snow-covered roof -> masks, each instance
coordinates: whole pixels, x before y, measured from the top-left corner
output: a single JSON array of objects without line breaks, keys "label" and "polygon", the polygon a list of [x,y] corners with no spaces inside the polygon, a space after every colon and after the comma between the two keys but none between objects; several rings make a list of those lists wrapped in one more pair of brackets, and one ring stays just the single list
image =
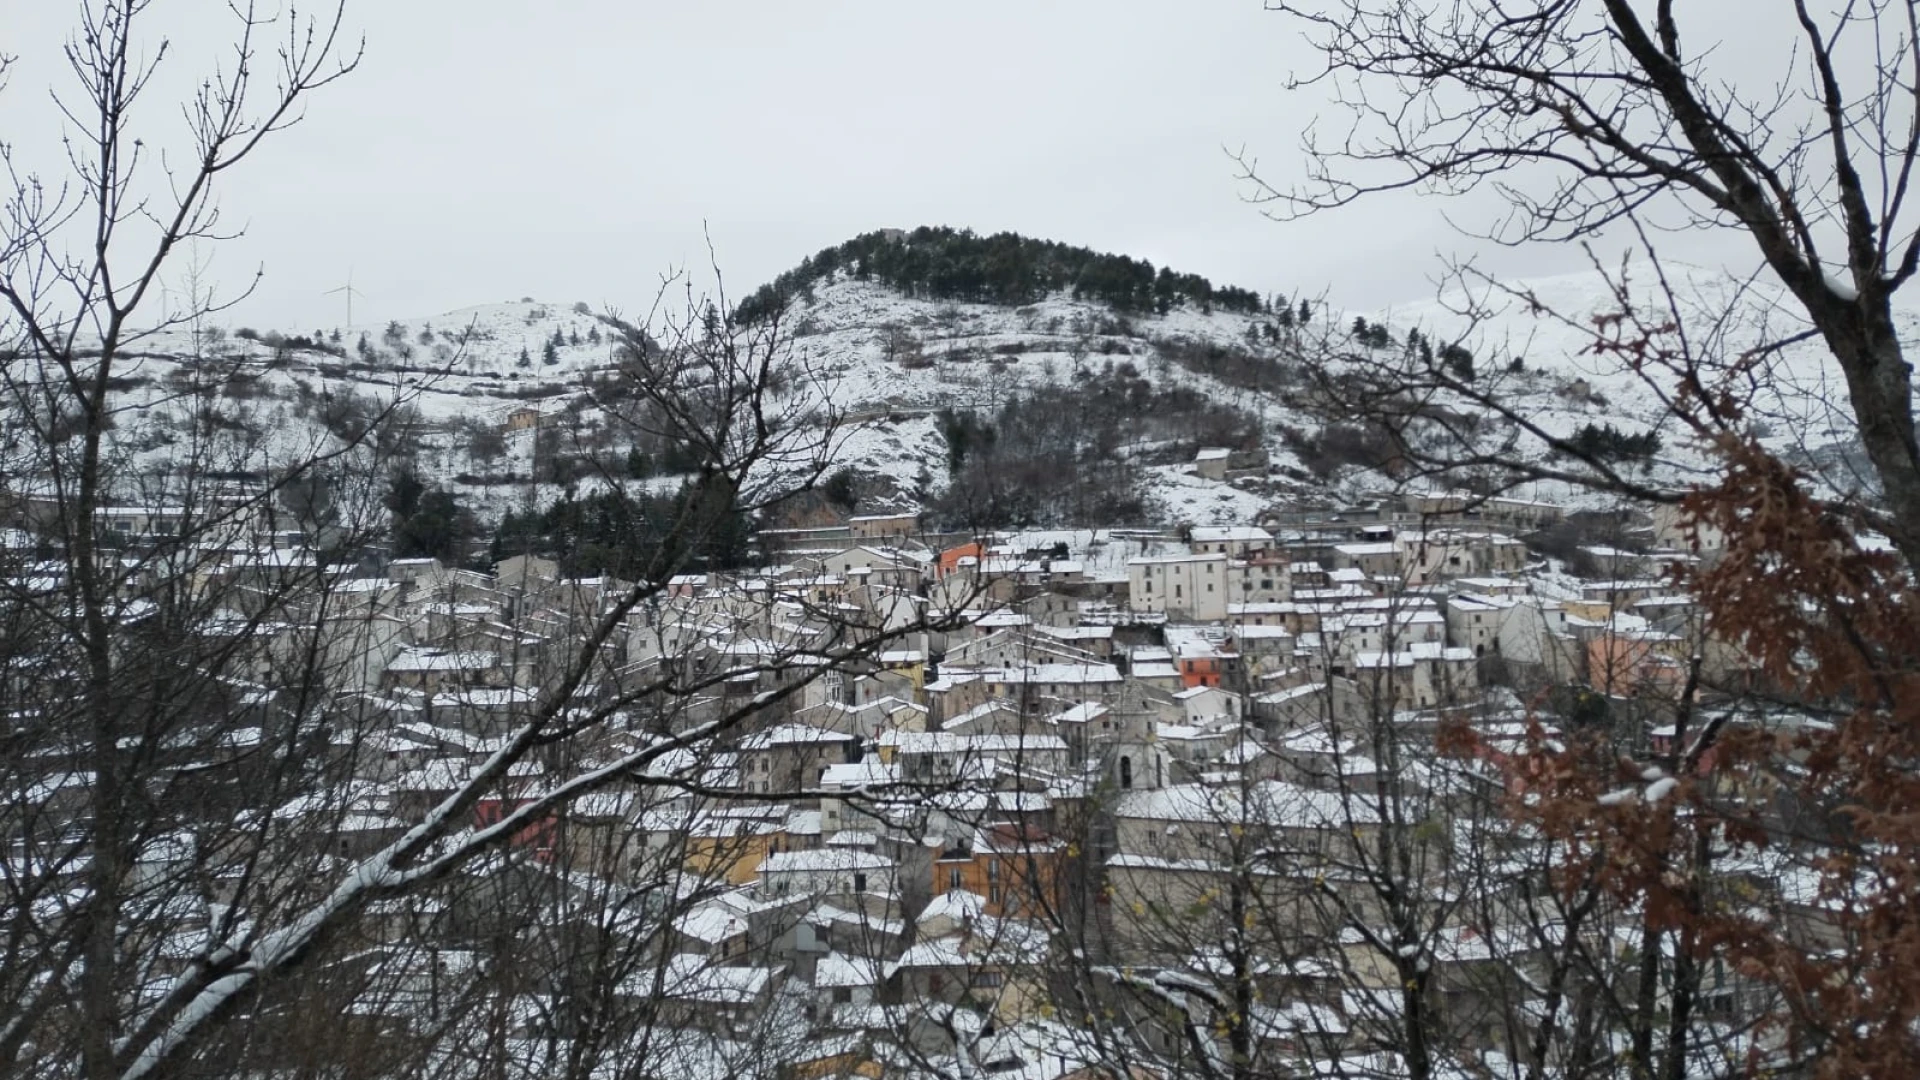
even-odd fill
[{"label": "snow-covered roof", "polygon": [[892,859],[856,847],[834,847],[772,853],[756,868],[760,874],[804,872],[812,873],[858,871],[891,869],[895,864]]},{"label": "snow-covered roof", "polygon": [[916,919],[917,923],[925,923],[943,917],[958,923],[968,922],[981,916],[985,911],[985,900],[977,894],[963,889],[952,889],[935,896],[924,908]]},{"label": "snow-covered roof", "polygon": [[856,740],[854,735],[796,723],[778,725],[749,735],[740,741],[739,748],[743,750],[766,750],[777,746],[848,742]]},{"label": "snow-covered roof", "polygon": [[874,958],[829,952],[816,961],[813,985],[817,988],[834,988],[872,986],[881,980],[882,961]]},{"label": "snow-covered roof", "polygon": [[674,922],[675,929],[683,935],[703,942],[709,945],[715,945],[748,932],[748,924],[735,913],[719,905],[705,904],[687,912]]},{"label": "snow-covered roof", "polygon": [[[688,1000],[709,1004],[742,1005],[753,1002],[766,992],[773,978],[781,969],[760,967],[718,966],[702,955],[676,954],[668,959],[666,969],[661,978],[660,992],[669,999]],[[653,972],[649,969],[637,973],[627,980],[632,986],[622,988],[629,994],[652,997]]]},{"label": "snow-covered roof", "polygon": [[1112,709],[1107,705],[1091,702],[1078,704],[1053,716],[1051,719],[1056,723],[1080,724],[1093,722],[1111,715]]},{"label": "snow-covered roof", "polygon": [[1052,663],[1002,668],[983,673],[990,681],[1025,684],[1100,684],[1121,682],[1122,678],[1117,668],[1110,664],[1102,663],[1073,664],[1069,663]]},{"label": "snow-covered roof", "polygon": [[845,791],[894,783],[899,780],[897,767],[872,759],[856,763],[829,764],[824,771],[821,783],[822,789]]},{"label": "snow-covered roof", "polygon": [[1191,542],[1197,543],[1208,542],[1247,542],[1270,541],[1274,538],[1268,530],[1255,526],[1196,526],[1191,529],[1189,534]]},{"label": "snow-covered roof", "polygon": [[1214,825],[1240,823],[1295,828],[1340,828],[1377,822],[1377,814],[1365,798],[1343,799],[1339,793],[1309,788],[1271,779],[1252,786],[1244,794],[1230,789],[1210,789],[1191,784],[1124,793],[1114,808],[1116,817],[1183,823]]},{"label": "snow-covered roof", "polygon": [[498,667],[498,658],[494,653],[475,651],[453,651],[434,648],[416,647],[401,650],[387,665],[387,671],[405,672],[483,670]]}]

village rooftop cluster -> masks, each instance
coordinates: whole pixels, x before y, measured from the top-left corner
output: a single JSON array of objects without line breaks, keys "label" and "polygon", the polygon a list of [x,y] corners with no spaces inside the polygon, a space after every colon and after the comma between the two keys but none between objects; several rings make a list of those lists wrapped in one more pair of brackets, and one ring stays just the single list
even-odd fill
[{"label": "village rooftop cluster", "polygon": [[[1672,734],[1666,704],[1696,657],[1719,683],[1738,679],[1740,651],[1708,640],[1668,568],[1713,555],[1661,516],[1626,527],[1621,544],[1583,546],[1581,578],[1522,539],[1566,524],[1557,505],[1434,493],[1358,509],[1277,515],[1262,524],[1160,531],[1070,530],[971,537],[929,535],[913,515],[860,516],[835,527],[763,531],[754,570],[674,575],[626,613],[565,709],[597,720],[580,738],[529,755],[471,806],[476,829],[559,783],[659,741],[678,740],[672,754],[529,825],[497,856],[463,868],[446,890],[374,906],[342,965],[379,991],[356,998],[369,1035],[402,1039],[439,1021],[445,973],[474,965],[474,940],[560,918],[553,896],[648,898],[607,930],[651,959],[612,992],[655,1005],[683,1035],[740,1046],[786,1030],[784,1065],[994,1057],[1039,1076],[1068,1074],[1097,1056],[1076,1038],[1066,982],[1143,986],[1172,1007],[1129,1017],[1146,1054],[1194,1054],[1192,1032],[1219,1033],[1221,1002],[1197,983],[1222,963],[1217,944],[1175,932],[1255,863],[1264,902],[1293,905],[1285,940],[1267,940],[1252,1029],[1268,1054],[1392,1056],[1392,1042],[1370,1020],[1399,976],[1354,959],[1389,932],[1354,866],[1381,819],[1380,783],[1437,807],[1486,798],[1530,729],[1551,735],[1583,702],[1604,701],[1647,753]],[[269,610],[246,605],[277,576],[312,567],[310,556],[260,533],[194,571],[235,598],[201,632],[243,638],[257,677],[223,742],[234,758],[300,724],[320,782],[268,812],[327,841],[342,868],[395,842],[419,815],[457,791],[540,708],[586,634],[636,583],[563,577],[554,561],[515,555],[486,575],[424,559],[390,560],[378,576],[336,571]],[[1462,1014],[1531,1008],[1485,989],[1487,965],[1525,967],[1538,950],[1491,946],[1525,930],[1462,914],[1416,944]],[[325,707],[294,717],[275,665],[305,649],[325,655]],[[183,965],[236,899],[216,872],[186,916],[169,923]],[[50,757],[35,795],[71,821],[87,814],[91,776]],[[511,1002],[507,1037],[536,1041],[556,1031],[537,976]],[[115,509],[100,524],[129,549],[173,530],[162,513]],[[147,846],[156,874],[206,865],[205,841],[185,832]],[[1482,758],[1447,762],[1432,747],[1448,722],[1477,732]],[[480,881],[507,882],[538,903],[503,905]],[[1332,909],[1315,898],[1350,877],[1351,893]],[[202,748],[181,769],[220,772]]]}]

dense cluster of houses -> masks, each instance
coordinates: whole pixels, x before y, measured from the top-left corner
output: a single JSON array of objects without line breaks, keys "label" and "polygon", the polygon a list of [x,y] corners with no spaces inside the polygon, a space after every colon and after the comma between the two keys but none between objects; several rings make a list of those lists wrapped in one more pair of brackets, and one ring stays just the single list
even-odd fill
[{"label": "dense cluster of houses", "polygon": [[[1493,733],[1516,730],[1549,689],[1616,703],[1652,746],[1664,728],[1656,691],[1677,685],[1696,656],[1731,680],[1741,655],[1704,639],[1691,600],[1669,583],[1666,566],[1701,553],[1596,545],[1585,555],[1604,575],[1582,580],[1533,553],[1512,528],[1426,496],[1409,514],[1269,526],[1195,527],[1159,535],[1094,530],[921,541],[908,518],[866,519],[863,535],[816,547],[791,544],[755,570],[681,575],[619,614],[632,582],[564,577],[555,561],[520,555],[484,574],[418,559],[392,561],[381,576],[329,578],[325,612],[229,613],[246,625],[261,686],[296,656],[322,656],[331,709],[318,746],[335,787],[277,806],[276,814],[325,828],[346,860],[378,849],[460,785],[548,700],[558,674],[586,663],[569,708],[594,722],[564,753],[530,755],[473,809],[482,824],[567,776],[672,739],[676,750],[515,837],[520,857],[465,871],[515,877],[584,898],[644,887],[671,930],[633,935],[649,958],[618,990],[681,1025],[744,1040],[791,1028],[819,1061],[886,1061],[889,1054],[945,1054],[1058,1022],[1064,979],[1122,984],[1157,970],[1201,979],[1221,958],[1179,932],[1220,896],[1227,867],[1246,868],[1243,839],[1260,837],[1261,874],[1279,883],[1326,876],[1379,825],[1377,802],[1353,796],[1380,779],[1379,730],[1416,747],[1451,717]],[[443,907],[400,906],[370,915],[365,975],[399,989],[364,1007],[374,1025],[417,1025],[420,991],[504,915],[450,899]],[[1337,987],[1277,974],[1251,1022],[1261,1043],[1296,1053],[1388,1054],[1363,1033],[1351,964]],[[1193,1051],[1185,1028],[1220,1033],[1216,1002],[1197,991],[1137,1020],[1148,1047],[1173,1056]],[[1353,930],[1301,915],[1274,949],[1305,957],[1346,949]],[[1442,963],[1482,965],[1503,927],[1460,923]],[[298,556],[271,551],[219,567],[229,585]],[[551,1021],[533,1007],[511,1014],[515,1037],[536,1038]],[[613,611],[620,618],[605,646],[583,659],[580,642]],[[1388,782],[1440,785],[1403,762]],[[1527,527],[1555,512],[1524,503]],[[1360,976],[1391,992],[1393,970]]]}]

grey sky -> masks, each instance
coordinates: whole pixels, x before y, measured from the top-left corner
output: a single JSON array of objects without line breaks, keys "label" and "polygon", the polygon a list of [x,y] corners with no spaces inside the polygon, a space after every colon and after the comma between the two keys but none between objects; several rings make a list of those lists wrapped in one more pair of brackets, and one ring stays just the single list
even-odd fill
[{"label": "grey sky", "polygon": [[[1244,202],[1224,147],[1246,146],[1277,181],[1297,166],[1297,137],[1320,99],[1284,91],[1287,72],[1312,63],[1285,21],[1250,0],[1033,0],[927,5],[898,0],[682,2],[648,0],[349,0],[348,21],[368,42],[361,70],[310,100],[308,119],[230,177],[221,198],[230,225],[245,224],[246,237],[217,247],[212,275],[232,289],[263,263],[267,278],[230,322],[300,330],[341,322],[339,299],[321,295],[354,272],[357,322],[428,316],[459,306],[521,297],[636,307],[665,268],[704,258],[704,221],[731,286],[741,293],[819,248],[876,227],[940,224],[1020,232],[1134,255],[1264,291],[1328,293],[1337,304],[1369,307],[1428,296],[1437,252],[1463,249],[1432,203],[1405,198],[1303,223],[1273,224]],[[1,0],[6,26],[0,49],[22,58],[0,106],[0,122],[31,163],[53,133],[45,89],[65,77],[56,52],[74,10],[68,2]],[[159,0],[155,14],[183,45],[168,78],[183,79],[230,36],[230,18],[215,0]],[[1578,268],[1578,252],[1496,256],[1495,267],[1524,273]],[[156,99],[153,134],[178,133],[178,114]]]}]

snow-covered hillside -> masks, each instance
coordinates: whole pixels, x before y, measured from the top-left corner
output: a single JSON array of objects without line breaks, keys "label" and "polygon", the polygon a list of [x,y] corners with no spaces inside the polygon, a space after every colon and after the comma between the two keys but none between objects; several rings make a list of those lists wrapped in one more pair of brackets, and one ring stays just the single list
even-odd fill
[{"label": "snow-covered hillside", "polygon": [[[1255,418],[1269,458],[1265,469],[1240,467],[1230,481],[1197,476],[1189,444],[1142,438],[1120,447],[1159,522],[1206,524],[1250,521],[1270,506],[1317,494],[1360,495],[1392,486],[1386,477],[1353,468],[1311,472],[1296,451],[1321,420],[1301,410],[1297,391],[1329,340],[1350,351],[1348,311],[1317,310],[1309,324],[1280,332],[1275,317],[1177,306],[1164,315],[1119,316],[1102,304],[1058,294],[1021,308],[918,299],[841,274],[808,289],[787,314],[786,404],[797,413],[837,417],[834,466],[851,470],[868,493],[860,511],[909,509],[937,496],[949,480],[948,444],[938,414],[948,409],[989,414],[1037,386],[1089,387],[1120,372],[1159,390],[1181,388]],[[616,367],[618,328],[583,305],[525,300],[370,326],[158,334],[138,343],[138,358],[122,366],[120,439],[132,459],[160,467],[188,436],[181,389],[219,373],[212,395],[233,436],[230,466],[256,470],[327,446],[348,412],[399,400],[416,416],[409,453],[422,478],[450,488],[482,517],[559,498],[563,489],[535,475],[534,430],[507,423],[515,410],[537,409],[545,426],[594,431],[595,453],[624,454],[620,433],[592,401],[586,383]],[[1604,422],[1630,435],[1660,424],[1662,387],[1589,350],[1593,317],[1619,307],[1600,275],[1582,274],[1466,291],[1363,316],[1390,331],[1389,352],[1417,327],[1432,341],[1462,343],[1508,403],[1555,436]],[[1851,444],[1843,385],[1816,340],[1781,349],[1744,377],[1757,385],[1754,427],[1772,446],[1817,460]],[[1724,274],[1671,268],[1694,349],[1727,365],[1747,347],[1800,329],[1777,292],[1738,289]],[[1647,475],[1666,483],[1697,476],[1706,459],[1680,432],[1662,429],[1663,446]],[[1275,385],[1215,378],[1194,356],[1250,357],[1276,372]],[[1650,273],[1635,291],[1635,307],[1653,313]],[[1920,328],[1920,313],[1907,312],[1902,325],[1912,337]]]},{"label": "snow-covered hillside", "polygon": [[[1828,478],[1839,489],[1859,481],[1844,465],[1856,446],[1845,381],[1819,339],[1791,340],[1809,328],[1792,297],[1771,281],[1752,282],[1700,267],[1667,263],[1664,283],[1651,266],[1637,263],[1625,274],[1625,305],[1608,276],[1593,272],[1458,287],[1436,297],[1375,314],[1398,334],[1420,327],[1432,341],[1459,341],[1473,353],[1482,372],[1496,372],[1506,402],[1552,436],[1565,437],[1587,424],[1612,424],[1627,434],[1652,430],[1662,435],[1663,447],[1648,475],[1665,483],[1686,483],[1709,465],[1705,450],[1670,418],[1666,402],[1677,380],[1657,362],[1637,373],[1618,355],[1595,349],[1596,341],[1614,337],[1630,342],[1643,330],[1654,330],[1653,348],[1684,352],[1693,359],[1708,390],[1726,385],[1744,405],[1746,426],[1771,450],[1812,467],[1839,468]],[[1920,345],[1920,306],[1895,312],[1903,340]],[[1614,327],[1600,321],[1630,309],[1637,323]],[[1546,497],[1579,499],[1575,491],[1545,490]],[[1525,374],[1506,374],[1516,358]]]},{"label": "snow-covered hillside", "polygon": [[[852,428],[841,461],[859,471],[890,476],[906,491],[945,482],[946,444],[932,415],[942,408],[993,411],[1025,389],[1043,383],[1068,385],[1118,364],[1131,363],[1151,380],[1176,382],[1218,399],[1254,404],[1245,395],[1203,376],[1170,366],[1156,356],[1158,342],[1183,341],[1241,347],[1257,317],[1177,309],[1165,316],[1119,317],[1104,305],[1060,294],[1020,308],[909,299],[881,285],[842,279],[818,289],[811,301],[799,301],[790,316],[795,368],[817,376],[800,384],[848,418]],[[1252,520],[1266,501],[1232,485],[1197,481],[1180,468],[1146,466],[1146,482],[1162,520],[1207,524]]]}]

